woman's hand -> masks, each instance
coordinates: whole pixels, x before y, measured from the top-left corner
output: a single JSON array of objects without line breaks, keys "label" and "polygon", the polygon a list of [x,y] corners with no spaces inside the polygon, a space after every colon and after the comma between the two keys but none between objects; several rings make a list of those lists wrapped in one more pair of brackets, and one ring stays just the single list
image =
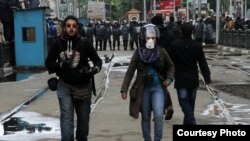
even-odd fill
[{"label": "woman's hand", "polygon": [[127,98],[127,92],[122,92],[121,95],[122,99],[126,100]]}]

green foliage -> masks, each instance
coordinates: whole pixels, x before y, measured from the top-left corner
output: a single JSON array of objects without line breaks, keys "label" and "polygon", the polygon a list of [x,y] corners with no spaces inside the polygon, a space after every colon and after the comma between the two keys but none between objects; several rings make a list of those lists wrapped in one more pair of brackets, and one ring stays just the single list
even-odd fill
[{"label": "green foliage", "polygon": [[[126,12],[132,9],[133,8],[138,9],[136,10],[142,11],[143,9],[143,0],[109,0],[112,5],[111,12],[112,10],[111,15],[113,20],[123,20],[125,18]],[[149,1],[151,0],[146,0]]]},{"label": "green foliage", "polygon": [[[143,0],[100,0],[98,1],[103,1],[107,3],[110,3],[111,5],[111,20],[123,20],[125,18],[126,12],[132,9],[133,8],[134,8],[140,11],[143,11]],[[147,9],[149,9],[150,3],[154,1],[152,0],[146,0],[147,4],[145,5],[147,5]],[[157,0],[155,1],[159,1],[161,0]]]},{"label": "green foliage", "polygon": [[[210,8],[214,10],[215,12],[216,10],[216,0],[209,0],[206,2],[210,3]],[[229,0],[221,0],[221,4],[220,2],[221,7],[227,7],[229,4]]]},{"label": "green foliage", "polygon": [[216,1],[214,0],[208,0],[208,2],[210,5],[210,9],[214,9],[212,10],[216,11]]}]

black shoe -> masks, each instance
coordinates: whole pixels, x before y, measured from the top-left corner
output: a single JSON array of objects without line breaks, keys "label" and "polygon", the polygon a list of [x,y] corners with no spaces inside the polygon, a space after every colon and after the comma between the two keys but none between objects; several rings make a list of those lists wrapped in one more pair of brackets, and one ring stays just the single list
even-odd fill
[{"label": "black shoe", "polygon": [[173,109],[168,109],[165,117],[165,120],[168,120],[172,119],[173,113],[174,113]]}]

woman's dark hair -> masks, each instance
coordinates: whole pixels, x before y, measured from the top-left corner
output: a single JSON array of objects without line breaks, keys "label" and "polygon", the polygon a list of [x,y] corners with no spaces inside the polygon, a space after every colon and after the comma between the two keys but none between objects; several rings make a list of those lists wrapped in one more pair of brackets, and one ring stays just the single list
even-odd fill
[{"label": "woman's dark hair", "polygon": [[78,20],[75,16],[71,15],[70,15],[68,16],[64,19],[64,20],[62,24],[63,27],[65,27],[65,25],[68,20],[72,20],[76,21],[76,22],[78,26]]}]

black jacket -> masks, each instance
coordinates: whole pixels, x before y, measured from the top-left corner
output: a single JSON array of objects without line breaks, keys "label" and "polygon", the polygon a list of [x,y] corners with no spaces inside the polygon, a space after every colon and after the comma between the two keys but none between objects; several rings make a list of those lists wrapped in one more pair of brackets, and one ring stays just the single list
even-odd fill
[{"label": "black jacket", "polygon": [[168,48],[171,43],[174,39],[173,33],[167,29],[167,27],[162,26],[158,25],[157,27],[159,28],[160,34],[159,42],[158,42],[161,47],[162,47],[167,51]]},{"label": "black jacket", "polygon": [[171,58],[175,65],[175,88],[191,88],[198,87],[199,85],[199,74],[198,65],[206,83],[211,83],[210,72],[203,50],[203,49],[200,43],[191,39],[192,38],[182,38],[172,42],[168,51],[169,54]]},{"label": "black jacket", "polygon": [[[86,75],[83,70],[86,69],[90,69],[89,58],[91,62],[92,60],[93,66],[98,66],[101,70],[102,66],[102,61],[98,55],[92,44],[85,39],[78,37],[71,40],[67,39],[66,40],[63,36],[59,36],[54,42],[51,47],[45,62],[46,68],[48,69],[49,73],[49,74],[54,73],[61,79],[65,82],[72,85],[77,85],[85,83],[88,83],[92,76]],[[72,50],[76,50],[75,57],[74,55],[73,61],[74,67],[70,69],[61,69],[60,64],[65,58],[65,52],[67,52],[67,43],[69,42],[72,41]]]}]

